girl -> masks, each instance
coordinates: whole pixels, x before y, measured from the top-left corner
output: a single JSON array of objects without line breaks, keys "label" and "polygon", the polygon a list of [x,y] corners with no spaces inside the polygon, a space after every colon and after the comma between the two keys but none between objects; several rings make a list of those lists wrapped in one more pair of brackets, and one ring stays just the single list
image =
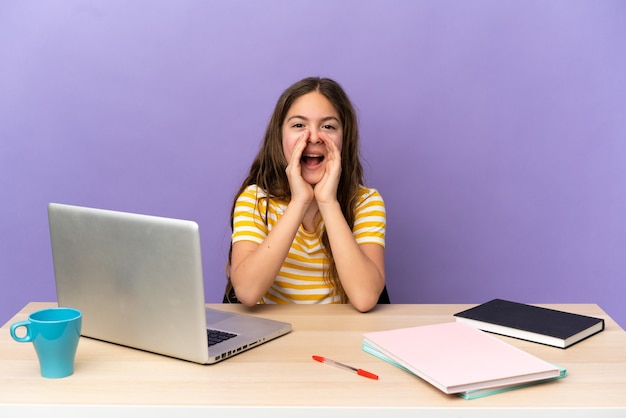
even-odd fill
[{"label": "girl", "polygon": [[236,197],[231,215],[232,239],[229,254],[227,300],[234,299],[248,306],[263,303],[349,303],[363,313],[374,307],[385,287],[384,251],[385,243],[386,217],[383,199],[376,190],[363,186],[363,170],[359,158],[358,129],[355,112],[349,99],[339,84],[327,78],[306,78],[289,87],[279,98],[267,128],[262,146]]}]

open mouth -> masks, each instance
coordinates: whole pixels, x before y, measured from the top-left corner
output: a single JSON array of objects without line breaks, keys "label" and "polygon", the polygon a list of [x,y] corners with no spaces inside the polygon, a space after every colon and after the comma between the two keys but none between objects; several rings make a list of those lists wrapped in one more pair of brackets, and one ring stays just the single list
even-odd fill
[{"label": "open mouth", "polygon": [[315,154],[304,154],[301,160],[303,164],[308,165],[315,165],[319,164],[324,160],[324,156],[323,155]]}]

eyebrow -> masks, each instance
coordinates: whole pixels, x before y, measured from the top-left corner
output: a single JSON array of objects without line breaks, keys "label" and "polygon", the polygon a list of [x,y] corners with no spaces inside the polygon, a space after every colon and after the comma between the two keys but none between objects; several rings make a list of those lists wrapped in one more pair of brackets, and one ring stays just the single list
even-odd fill
[{"label": "eyebrow", "polygon": [[[322,117],[321,122],[325,122],[330,120],[334,120],[338,122],[338,123],[342,123],[341,122],[338,117],[332,116],[327,116],[323,118]],[[301,115],[293,115],[287,119],[287,121],[291,121],[293,119],[302,119],[306,121],[307,121],[310,119],[306,117]]]}]

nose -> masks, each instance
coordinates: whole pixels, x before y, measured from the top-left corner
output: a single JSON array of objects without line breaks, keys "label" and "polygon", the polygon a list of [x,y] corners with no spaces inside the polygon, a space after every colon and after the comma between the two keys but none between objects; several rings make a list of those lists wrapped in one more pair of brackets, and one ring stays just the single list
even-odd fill
[{"label": "nose", "polygon": [[322,142],[319,136],[319,134],[317,130],[315,129],[311,129],[310,132],[307,142],[313,144],[318,144]]}]

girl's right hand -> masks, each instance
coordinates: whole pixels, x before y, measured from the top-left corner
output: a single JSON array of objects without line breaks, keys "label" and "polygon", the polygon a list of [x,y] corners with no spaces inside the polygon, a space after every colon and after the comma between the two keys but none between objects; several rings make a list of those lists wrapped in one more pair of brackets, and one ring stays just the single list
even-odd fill
[{"label": "girl's right hand", "polygon": [[298,139],[292,151],[291,158],[287,165],[286,172],[291,191],[291,202],[301,202],[308,206],[314,199],[314,191],[312,186],[306,182],[302,176],[301,160],[303,152],[307,144],[308,139],[310,135],[310,131],[307,129]]}]

